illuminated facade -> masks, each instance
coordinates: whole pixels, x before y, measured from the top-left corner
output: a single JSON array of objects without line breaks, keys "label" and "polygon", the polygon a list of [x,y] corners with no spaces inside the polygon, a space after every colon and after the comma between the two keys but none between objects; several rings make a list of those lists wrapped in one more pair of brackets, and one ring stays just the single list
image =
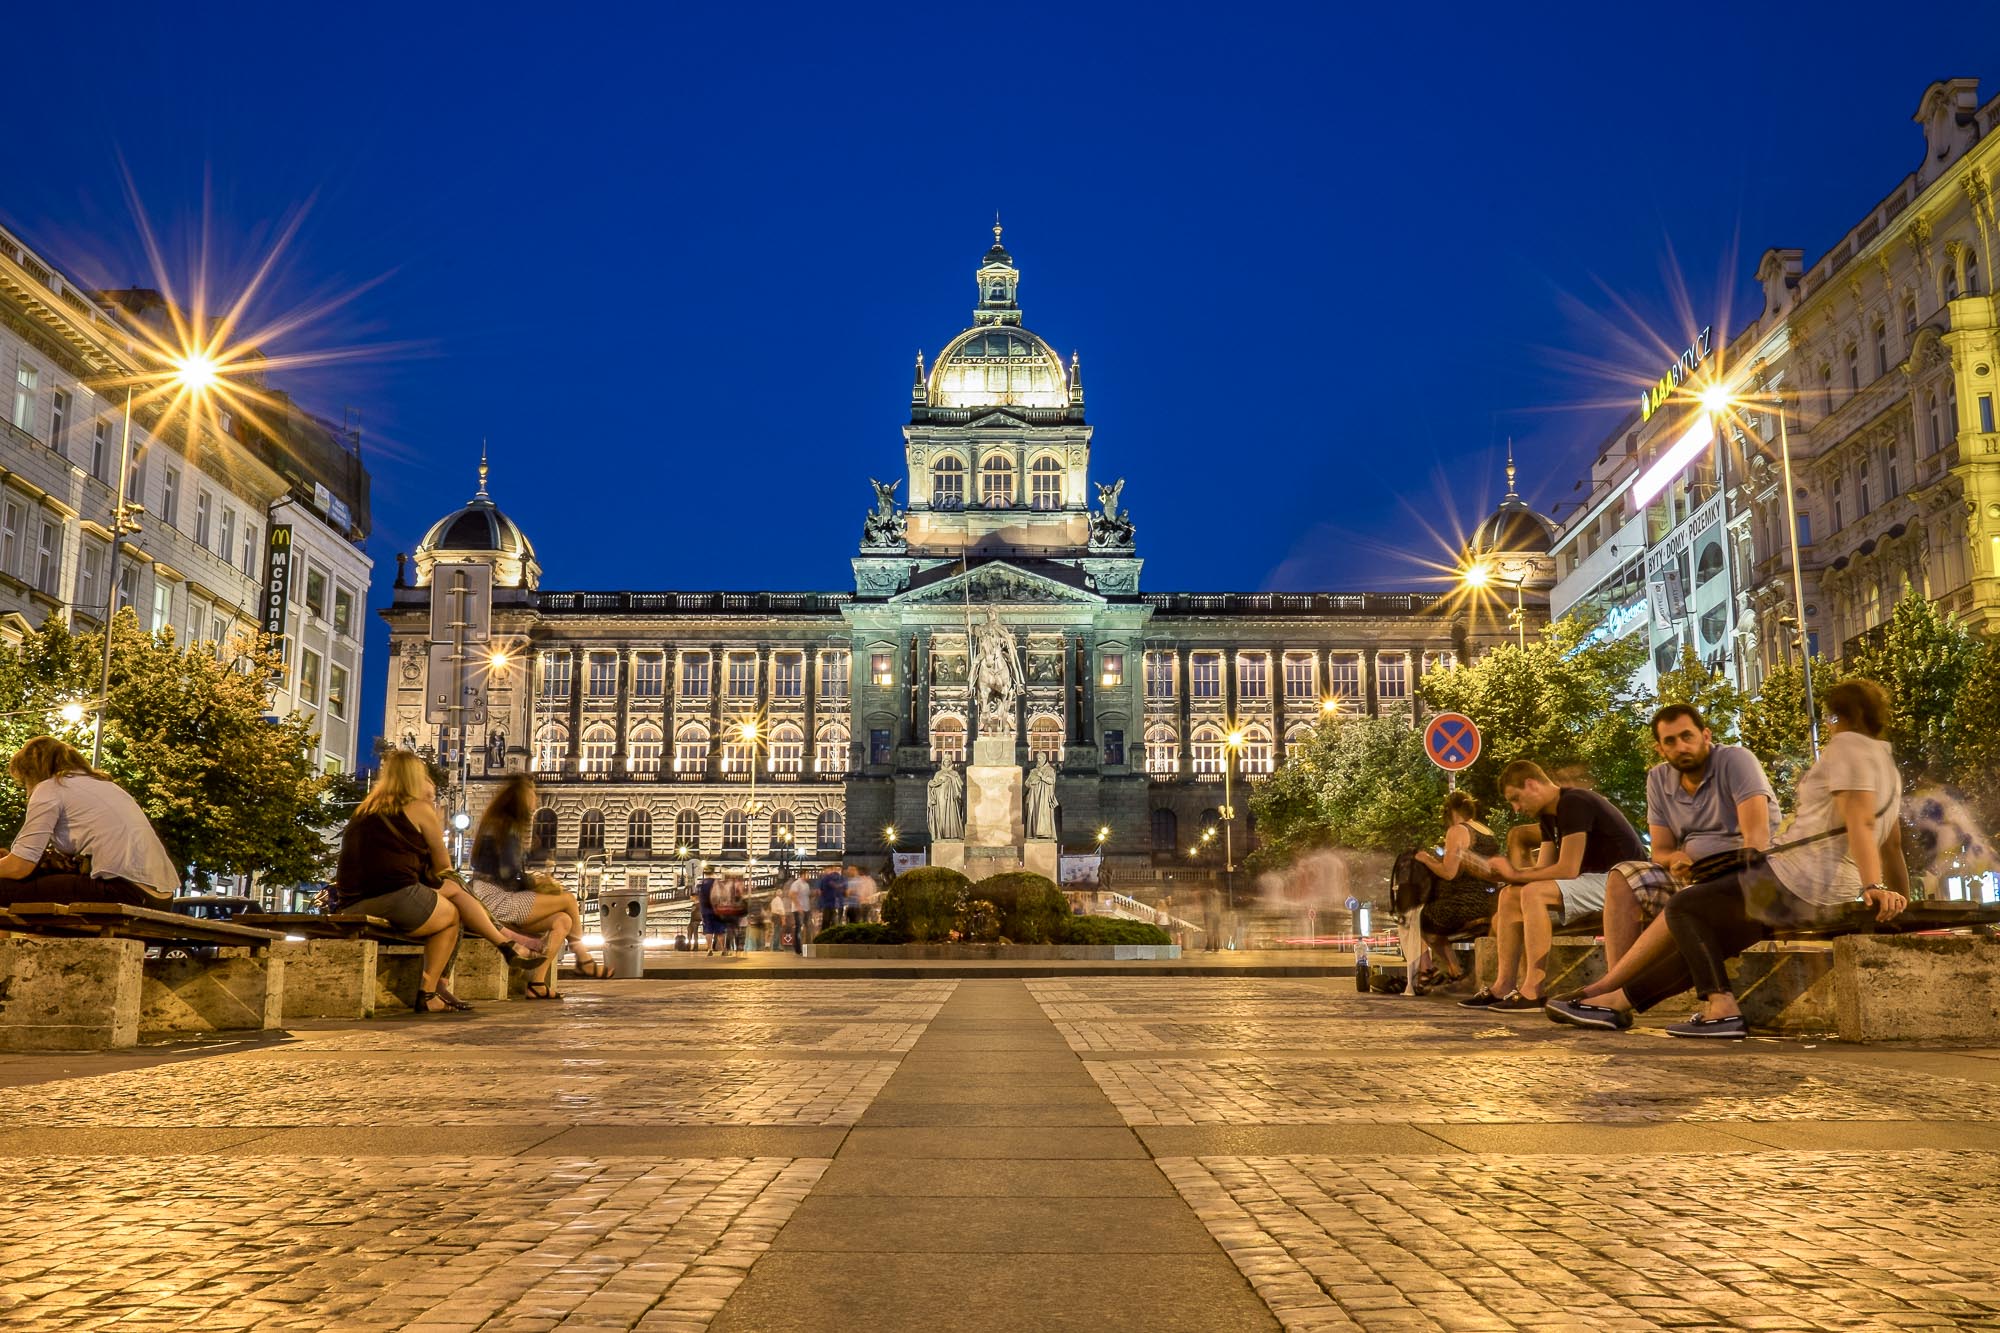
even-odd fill
[{"label": "illuminated facade", "polygon": [[[552,591],[541,588],[537,552],[486,493],[433,527],[395,590],[386,736],[418,749],[446,743],[424,719],[431,572],[439,559],[496,563],[495,639],[519,646],[513,661],[489,674],[489,714],[468,755],[473,807],[497,774],[531,768],[544,779],[538,846],[573,883],[642,883],[665,896],[684,875],[683,856],[773,864],[788,846],[805,863],[882,858],[890,827],[905,851],[927,845],[925,786],[942,756],[964,761],[968,748],[967,623],[993,606],[1016,635],[1026,677],[1016,729],[1021,763],[1045,753],[1058,763],[1061,839],[1073,850],[1094,850],[1100,827],[1115,880],[1124,885],[1212,876],[1219,854],[1187,855],[1221,807],[1224,765],[1253,782],[1331,708],[1353,714],[1410,710],[1420,676],[1513,631],[1489,614],[1482,639],[1423,593],[1147,593],[1122,483],[1093,481],[1080,366],[1022,325],[1016,266],[996,237],[977,270],[974,321],[913,377],[901,477],[876,484],[847,588],[836,591]],[[1523,558],[1545,563],[1549,526],[1512,498],[1488,524],[1499,560],[1531,529],[1541,544]]]}]

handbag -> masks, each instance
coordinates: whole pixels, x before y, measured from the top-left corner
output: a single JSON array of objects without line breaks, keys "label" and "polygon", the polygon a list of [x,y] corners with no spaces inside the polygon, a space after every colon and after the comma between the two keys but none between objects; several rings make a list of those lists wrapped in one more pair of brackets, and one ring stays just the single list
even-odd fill
[{"label": "handbag", "polygon": [[1689,870],[1689,883],[1700,883],[1751,868],[1764,859],[1764,853],[1755,849],[1741,848],[1714,853],[1691,862]]}]

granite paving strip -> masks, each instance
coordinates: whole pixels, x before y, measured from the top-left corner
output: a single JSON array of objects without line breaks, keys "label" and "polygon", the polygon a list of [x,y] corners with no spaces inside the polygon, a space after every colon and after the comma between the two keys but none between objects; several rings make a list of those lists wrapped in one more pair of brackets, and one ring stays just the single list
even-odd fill
[{"label": "granite paving strip", "polygon": [[[847,1136],[827,1173],[716,1320],[722,1330],[1077,1328],[1214,1330],[1275,1328],[1271,1315],[1188,1206],[1163,1188],[1166,1182],[1053,1025],[1019,982],[965,981]],[[998,1070],[988,1062],[998,1057],[1020,1063]]]}]

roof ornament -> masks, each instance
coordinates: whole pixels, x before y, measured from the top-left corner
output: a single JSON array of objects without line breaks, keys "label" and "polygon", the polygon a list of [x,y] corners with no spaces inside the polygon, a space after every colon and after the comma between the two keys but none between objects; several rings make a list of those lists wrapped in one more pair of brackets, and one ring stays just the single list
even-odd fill
[{"label": "roof ornament", "polygon": [[995,223],[993,227],[994,241],[995,248],[1001,248],[1002,225],[1001,224],[1000,212],[996,208],[995,219]]},{"label": "roof ornament", "polygon": [[488,489],[488,479],[489,471],[487,441],[482,437],[482,448],[478,472],[479,482],[475,500],[490,500]]},{"label": "roof ornament", "polygon": [[1506,500],[1519,500],[1516,485],[1516,467],[1511,435],[1507,439],[1507,458],[1506,469],[1507,485]]}]

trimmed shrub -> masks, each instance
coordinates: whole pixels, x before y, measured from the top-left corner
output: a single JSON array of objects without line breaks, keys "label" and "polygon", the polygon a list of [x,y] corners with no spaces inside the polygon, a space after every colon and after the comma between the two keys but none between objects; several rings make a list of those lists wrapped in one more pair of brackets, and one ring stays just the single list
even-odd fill
[{"label": "trimmed shrub", "polygon": [[968,902],[962,914],[958,929],[959,939],[969,943],[991,943],[997,941],[1001,936],[1000,914],[995,904],[983,897]]},{"label": "trimmed shrub", "polygon": [[910,942],[946,941],[958,924],[971,883],[963,873],[946,868],[926,866],[910,870],[897,877],[884,895],[882,909],[884,923],[902,932]]},{"label": "trimmed shrub", "polygon": [[1061,942],[1063,923],[1071,916],[1069,900],[1054,883],[1045,877],[1027,871],[1014,871],[991,876],[974,886],[972,895],[992,902],[999,913],[1001,937],[1011,942],[1025,944],[1045,944]]},{"label": "trimmed shrub", "polygon": [[1150,923],[1112,917],[1084,915],[1068,917],[1061,943],[1081,945],[1166,945],[1172,942],[1164,930]]},{"label": "trimmed shrub", "polygon": [[893,926],[878,922],[841,923],[819,933],[811,942],[817,944],[894,945],[907,942],[905,936]]}]

